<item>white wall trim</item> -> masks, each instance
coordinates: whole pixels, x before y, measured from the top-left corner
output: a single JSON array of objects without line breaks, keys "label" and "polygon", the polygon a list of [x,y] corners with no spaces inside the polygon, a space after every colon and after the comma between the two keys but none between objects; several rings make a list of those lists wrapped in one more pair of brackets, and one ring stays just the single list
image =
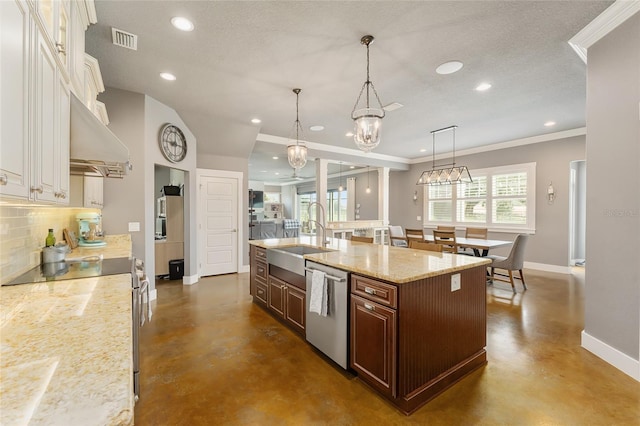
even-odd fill
[{"label": "white wall trim", "polygon": [[151,290],[150,289],[149,296],[150,301],[158,299],[157,298],[157,289],[153,288],[155,289]]},{"label": "white wall trim", "polygon": [[640,1],[618,0],[604,11],[568,41],[570,45],[582,60],[587,64],[587,50],[590,47],[640,10]]},{"label": "white wall trim", "polygon": [[250,272],[250,265],[241,265],[243,266],[239,269],[238,273],[246,273]]},{"label": "white wall trim", "polygon": [[592,336],[583,330],[581,334],[581,346],[592,353],[634,379],[640,382],[640,362]]},{"label": "white wall trim", "polygon": [[199,275],[195,274],[197,275],[193,275],[187,276],[188,275],[183,276],[183,285],[192,285],[198,283],[199,279]]},{"label": "white wall trim", "polygon": [[567,266],[554,265],[550,264],[546,264],[533,262],[529,262],[525,261],[523,265],[525,269],[531,269],[543,271],[550,272],[565,274],[572,274],[571,267]]},{"label": "white wall trim", "polygon": [[[462,150],[456,150],[456,157],[486,152],[521,146],[568,138],[571,137],[586,135],[586,127],[540,135],[519,139],[508,141]],[[433,157],[429,156],[409,160],[409,164],[417,164],[432,161]],[[452,153],[450,153],[436,154],[435,159],[437,160],[450,158]]]}]

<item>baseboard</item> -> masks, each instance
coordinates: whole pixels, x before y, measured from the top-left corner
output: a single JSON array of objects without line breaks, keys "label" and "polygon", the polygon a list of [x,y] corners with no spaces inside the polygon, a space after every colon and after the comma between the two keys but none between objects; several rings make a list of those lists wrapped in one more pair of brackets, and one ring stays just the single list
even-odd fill
[{"label": "baseboard", "polygon": [[187,276],[183,276],[183,285],[192,285],[197,283],[199,279],[199,277],[196,273],[196,275]]},{"label": "baseboard", "polygon": [[581,334],[581,346],[603,360],[631,377],[637,381],[640,381],[640,362],[614,348],[590,335],[583,330]]},{"label": "baseboard", "polygon": [[546,264],[533,262],[529,262],[525,261],[523,265],[525,269],[531,269],[557,273],[566,274],[571,274],[571,269],[569,266],[565,266]]},{"label": "baseboard", "polygon": [[157,298],[157,290],[155,288],[152,290],[150,290],[149,295],[150,301],[158,299]]},{"label": "baseboard", "polygon": [[239,269],[238,273],[246,273],[250,272],[250,266],[248,265],[241,265],[243,266]]}]

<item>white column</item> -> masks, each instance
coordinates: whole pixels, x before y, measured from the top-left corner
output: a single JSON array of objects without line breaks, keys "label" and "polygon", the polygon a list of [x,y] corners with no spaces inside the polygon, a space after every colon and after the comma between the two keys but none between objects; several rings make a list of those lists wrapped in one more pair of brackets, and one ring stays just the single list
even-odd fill
[{"label": "white column", "polygon": [[[327,200],[326,202],[327,194],[327,187],[328,165],[328,160],[324,159],[318,159],[318,157],[315,161],[316,167],[316,199],[318,203],[326,213],[327,205]],[[326,226],[326,217],[322,219],[320,209],[316,209],[316,220]],[[322,222],[323,219],[325,223]]]},{"label": "white column", "polygon": [[378,220],[382,220],[385,227],[389,224],[389,177],[390,167],[381,167],[377,169],[378,173]]},{"label": "white column", "polygon": [[356,178],[352,177],[347,178],[347,188],[346,186],[347,194],[347,221],[352,221],[356,220],[355,213],[355,206]]}]

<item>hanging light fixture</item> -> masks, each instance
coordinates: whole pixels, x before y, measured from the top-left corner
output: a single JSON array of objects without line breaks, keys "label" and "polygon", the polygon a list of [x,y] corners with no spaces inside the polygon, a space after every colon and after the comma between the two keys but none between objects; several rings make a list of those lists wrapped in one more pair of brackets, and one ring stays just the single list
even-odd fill
[{"label": "hanging light fixture", "polygon": [[299,139],[300,133],[303,129],[299,120],[299,94],[302,89],[296,88],[292,90],[296,95],[296,119],[294,123],[296,141],[295,145],[290,145],[287,147],[288,161],[291,167],[297,170],[302,168],[306,165],[307,159],[307,147]]},{"label": "hanging light fixture", "polygon": [[344,188],[343,189],[341,177],[342,167],[342,163],[340,163],[340,165],[339,186],[338,191],[341,192],[342,192]]},{"label": "hanging light fixture", "polygon": [[[455,160],[455,131],[457,126],[453,125],[448,127],[432,131],[431,131],[433,143],[432,160],[432,170],[424,171],[416,183],[416,185],[433,185],[452,184],[462,182],[471,183],[472,179],[467,166],[457,166]],[[447,164],[443,164],[436,168],[435,159],[435,135],[447,131],[452,131],[453,139],[452,162]]]},{"label": "hanging light fixture", "polygon": [[370,184],[369,186],[370,181],[369,176],[369,166],[367,166],[367,185],[366,192],[367,194],[371,193]]},{"label": "hanging light fixture", "polygon": [[[375,38],[371,35],[366,35],[361,38],[361,44],[365,45],[367,49],[367,73],[366,80],[361,89],[351,114],[352,118],[355,122],[354,140],[359,149],[365,152],[368,152],[377,147],[380,141],[380,134],[381,122],[385,115],[384,109],[372,81],[370,81],[369,70],[369,46]],[[370,108],[370,93],[372,90],[379,105],[379,108]],[[357,109],[364,91],[366,91],[365,95],[366,104],[364,108]]]}]

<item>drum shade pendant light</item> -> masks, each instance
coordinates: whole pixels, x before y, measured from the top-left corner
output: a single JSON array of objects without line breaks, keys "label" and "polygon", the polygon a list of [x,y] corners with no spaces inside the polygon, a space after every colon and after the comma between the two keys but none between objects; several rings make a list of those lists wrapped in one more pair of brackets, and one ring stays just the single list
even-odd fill
[{"label": "drum shade pendant light", "polygon": [[[455,160],[455,131],[457,126],[453,125],[442,129],[431,131],[433,143],[432,159],[432,169],[422,173],[415,185],[434,185],[453,184],[461,182],[467,183],[471,183],[472,179],[467,166],[457,166]],[[452,162],[450,163],[439,165],[439,168],[436,168],[435,159],[435,134],[452,130],[453,145],[452,156]]]},{"label": "drum shade pendant light", "polygon": [[300,134],[302,131],[302,127],[299,118],[299,96],[301,89],[297,88],[292,90],[296,95],[296,119],[294,123],[296,143],[288,146],[287,149],[288,157],[288,161],[291,167],[297,170],[302,168],[306,165],[307,159],[307,147],[299,139]]},{"label": "drum shade pendant light", "polygon": [[[383,107],[369,74],[369,45],[373,42],[374,37],[370,35],[366,35],[361,38],[361,44],[365,45],[367,50],[367,73],[366,80],[361,89],[351,114],[352,118],[355,123],[354,136],[354,140],[359,149],[365,152],[369,152],[380,144],[381,128],[381,124],[385,114]],[[372,108],[370,105],[370,95],[372,91],[378,104],[379,108]],[[360,108],[359,105],[364,92],[366,104],[364,108]]]}]

